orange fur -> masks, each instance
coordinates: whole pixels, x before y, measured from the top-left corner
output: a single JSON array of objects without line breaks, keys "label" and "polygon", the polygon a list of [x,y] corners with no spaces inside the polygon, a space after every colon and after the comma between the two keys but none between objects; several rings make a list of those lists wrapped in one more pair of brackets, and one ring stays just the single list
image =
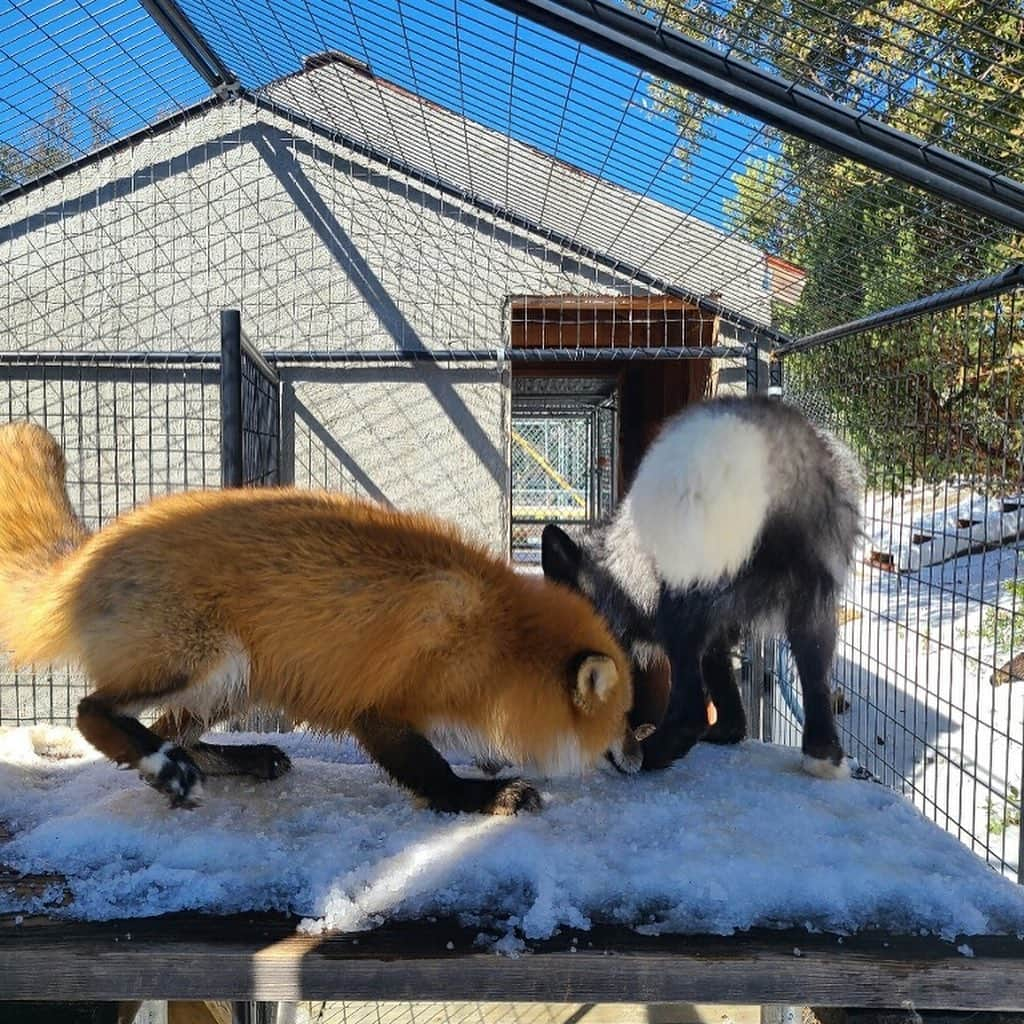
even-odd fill
[{"label": "orange fur", "polygon": [[[75,519],[63,485],[63,460],[54,440],[40,429],[21,424],[0,428],[0,577],[8,584],[0,598],[0,633],[19,663],[63,659],[81,664],[97,686],[96,696],[118,707],[179,706],[210,722],[252,704],[272,707],[325,732],[345,732],[367,711],[425,734],[444,726],[506,760],[551,771],[587,766],[630,739],[625,719],[633,697],[628,660],[587,601],[555,584],[523,576],[440,521],[326,493],[281,489],[183,493],[160,499],[121,517],[91,537]],[[607,692],[579,695],[573,668],[587,652],[606,656],[614,665]]]},{"label": "orange fur", "polygon": [[[65,489],[65,459],[59,445],[46,430],[31,423],[14,423],[0,427],[0,639],[16,650],[31,636],[42,638],[53,615],[52,591],[41,586],[45,573],[51,566],[80,545],[90,534],[75,515]],[[34,647],[40,661],[58,660],[58,649],[41,644]]]}]

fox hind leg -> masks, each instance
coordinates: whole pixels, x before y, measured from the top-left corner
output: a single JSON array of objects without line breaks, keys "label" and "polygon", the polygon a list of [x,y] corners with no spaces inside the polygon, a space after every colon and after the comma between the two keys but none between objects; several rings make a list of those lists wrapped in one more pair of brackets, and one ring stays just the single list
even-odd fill
[{"label": "fox hind leg", "polygon": [[721,744],[736,744],[747,736],[747,720],[733,664],[732,651],[739,638],[739,630],[728,630],[716,638],[705,653],[701,665],[704,684],[717,712],[717,719],[702,738],[706,742]]},{"label": "fox hind leg", "polygon": [[367,752],[395,781],[425,801],[431,809],[440,812],[471,812],[495,815],[509,815],[541,809],[540,793],[520,779],[464,779],[456,775],[447,762],[425,737],[407,725],[389,720],[369,711],[359,716],[352,726],[352,732]]},{"label": "fox hind leg", "polygon": [[[127,707],[136,706],[143,699],[153,702],[157,695],[149,694],[133,695],[134,699],[105,692],[102,688],[81,700],[78,706],[77,725],[84,738],[113,761],[136,768],[147,783],[167,796],[174,807],[194,807],[202,797],[203,772],[183,748],[168,741],[124,712]],[[186,680],[182,680],[162,690],[159,696],[164,696],[184,688]]]},{"label": "fox hind leg", "polygon": [[269,744],[223,744],[203,742],[200,737],[207,728],[228,717],[232,712],[228,710],[203,720],[187,709],[165,712],[153,726],[153,731],[167,740],[173,740],[187,751],[195,763],[206,776],[221,776],[244,775],[265,781],[279,778],[292,768],[290,758],[279,747]]},{"label": "fox hind leg", "polygon": [[796,664],[801,686],[805,718],[802,745],[804,771],[822,778],[848,778],[850,771],[837,732],[829,683],[829,677],[837,639],[835,596],[830,588],[823,587],[818,600],[807,601],[803,607],[792,609],[787,628],[787,635]]}]

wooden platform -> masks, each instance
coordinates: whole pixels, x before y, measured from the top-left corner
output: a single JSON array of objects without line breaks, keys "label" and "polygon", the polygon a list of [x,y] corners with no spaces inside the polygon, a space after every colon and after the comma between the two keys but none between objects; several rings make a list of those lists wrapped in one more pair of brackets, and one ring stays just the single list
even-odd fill
[{"label": "wooden platform", "polygon": [[155,999],[343,1000],[652,1003],[678,1002],[1011,1010],[1024,1010],[1024,941],[999,937],[971,938],[972,958],[937,940],[876,934],[847,938],[796,931],[758,931],[735,936],[644,937],[626,929],[601,927],[588,932],[566,933],[514,957],[496,955],[475,945],[478,932],[447,921],[396,925],[357,935],[315,938],[296,934],[294,919],[261,914],[222,918],[176,915],[160,918],[87,925],[46,919],[0,920],[0,999],[100,1000]]}]

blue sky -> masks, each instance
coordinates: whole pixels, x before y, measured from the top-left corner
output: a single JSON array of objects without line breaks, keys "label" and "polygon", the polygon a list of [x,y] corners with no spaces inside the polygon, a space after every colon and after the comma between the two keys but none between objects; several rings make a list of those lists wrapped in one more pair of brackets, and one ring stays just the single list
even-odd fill
[{"label": "blue sky", "polygon": [[[653,111],[645,79],[629,66],[595,53],[479,0],[182,0],[181,5],[242,83],[254,87],[298,69],[303,55],[334,48],[368,61],[378,75],[587,170],[719,224],[723,199],[734,192],[729,175],[739,169],[740,152],[755,130],[735,117],[710,123],[708,140],[687,169],[672,155],[677,135],[672,120]],[[194,103],[208,94],[205,84],[147,16],[136,0],[0,0],[0,137],[19,144],[53,111],[53,87],[67,85],[77,112],[75,146],[84,152],[90,145],[86,110],[97,105],[113,120],[113,135],[123,135],[178,107]]]}]

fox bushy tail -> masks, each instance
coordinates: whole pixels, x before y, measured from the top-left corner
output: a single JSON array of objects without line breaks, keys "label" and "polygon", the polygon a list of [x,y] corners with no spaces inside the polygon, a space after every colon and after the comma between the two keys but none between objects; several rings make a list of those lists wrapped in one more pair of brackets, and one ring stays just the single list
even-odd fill
[{"label": "fox bushy tail", "polygon": [[30,423],[14,423],[0,426],[0,649],[9,652],[16,664],[35,663],[63,660],[69,645],[68,611],[62,593],[59,565],[90,536],[72,508],[65,486],[65,457],[58,443],[45,429]]}]

